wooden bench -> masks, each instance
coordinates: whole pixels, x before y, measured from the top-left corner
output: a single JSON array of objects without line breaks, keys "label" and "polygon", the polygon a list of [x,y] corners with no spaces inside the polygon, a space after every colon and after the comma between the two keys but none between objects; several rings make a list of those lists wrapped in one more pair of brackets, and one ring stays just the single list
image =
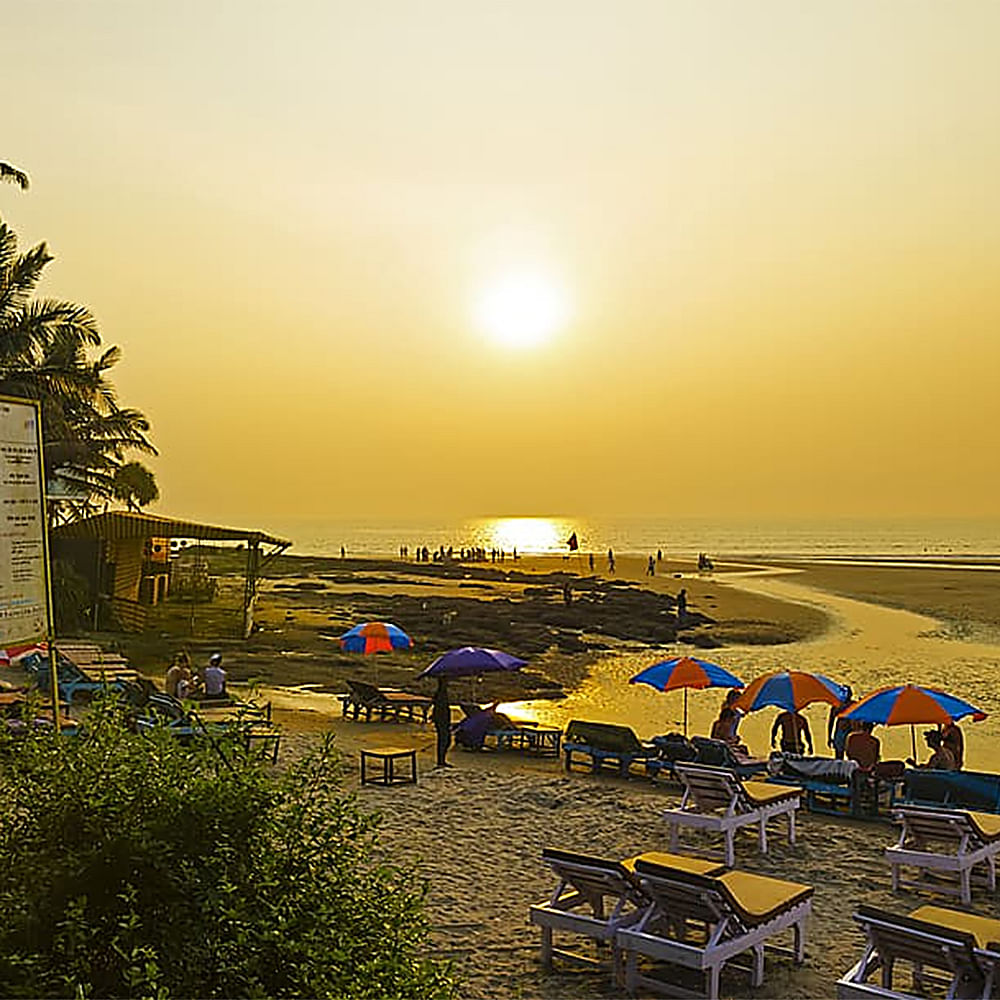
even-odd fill
[{"label": "wooden bench", "polygon": [[347,699],[341,698],[343,715],[358,720],[363,712],[365,721],[371,721],[373,712],[380,721],[388,719],[395,721],[418,721],[426,723],[432,706],[432,698],[403,691],[382,689],[362,681],[348,681],[349,693]]}]

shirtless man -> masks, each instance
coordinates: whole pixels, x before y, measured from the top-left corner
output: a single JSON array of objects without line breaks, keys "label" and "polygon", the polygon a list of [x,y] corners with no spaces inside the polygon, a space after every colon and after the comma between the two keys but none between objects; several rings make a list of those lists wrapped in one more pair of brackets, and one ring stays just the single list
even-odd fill
[{"label": "shirtless man", "polygon": [[855,729],[847,736],[845,751],[848,760],[854,760],[862,770],[871,771],[880,760],[880,741],[872,735],[873,723],[859,723]]},{"label": "shirtless man", "polygon": [[774,748],[777,733],[781,730],[781,739],[780,748],[782,752],[803,755],[803,739],[808,748],[809,754],[813,755],[813,743],[807,720],[799,713],[785,710],[777,718],[771,731],[771,744]]}]

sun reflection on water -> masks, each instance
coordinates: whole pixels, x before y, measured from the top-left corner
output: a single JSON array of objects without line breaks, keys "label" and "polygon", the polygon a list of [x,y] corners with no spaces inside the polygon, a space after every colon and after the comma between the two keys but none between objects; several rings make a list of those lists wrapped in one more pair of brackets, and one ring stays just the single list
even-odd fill
[{"label": "sun reflection on water", "polygon": [[481,530],[486,539],[485,548],[497,548],[509,553],[515,549],[520,553],[531,554],[567,552],[567,540],[573,529],[569,520],[541,517],[510,517],[486,520],[482,523]]}]

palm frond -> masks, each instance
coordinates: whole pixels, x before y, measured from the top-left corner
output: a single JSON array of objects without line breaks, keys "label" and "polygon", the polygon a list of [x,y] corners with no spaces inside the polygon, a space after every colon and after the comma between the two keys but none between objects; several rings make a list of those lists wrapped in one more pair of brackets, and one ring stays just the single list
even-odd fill
[{"label": "palm frond", "polygon": [[8,163],[0,161],[0,180],[16,184],[23,190],[27,190],[30,185],[29,177],[26,173]]},{"label": "palm frond", "polygon": [[45,266],[54,259],[48,251],[46,244],[42,243],[14,259],[10,265],[0,277],[0,318],[11,308],[18,309],[23,308],[29,300]]}]

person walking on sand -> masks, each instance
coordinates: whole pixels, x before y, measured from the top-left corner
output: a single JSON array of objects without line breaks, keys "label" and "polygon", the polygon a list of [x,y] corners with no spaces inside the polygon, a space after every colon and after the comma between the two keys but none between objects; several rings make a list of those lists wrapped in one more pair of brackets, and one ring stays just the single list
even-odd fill
[{"label": "person walking on sand", "polygon": [[595,562],[593,553],[590,553],[588,559],[590,572],[594,572]]},{"label": "person walking on sand", "polygon": [[655,575],[655,563],[654,559],[652,555],[648,556],[647,569],[646,574],[651,577]]},{"label": "person walking on sand", "polygon": [[431,715],[437,738],[437,760],[436,767],[440,768],[453,766],[447,762],[447,753],[452,741],[451,708],[446,678],[440,677],[433,697]]},{"label": "person walking on sand", "polygon": [[774,747],[777,734],[780,728],[781,734],[780,748],[782,752],[800,755],[804,754],[803,739],[808,749],[809,755],[813,755],[813,743],[807,720],[800,713],[787,710],[779,714],[772,728],[771,735],[771,746]]},{"label": "person walking on sand", "polygon": [[608,572],[611,574],[615,574],[615,559],[614,554],[612,548],[609,547],[608,552]]}]

